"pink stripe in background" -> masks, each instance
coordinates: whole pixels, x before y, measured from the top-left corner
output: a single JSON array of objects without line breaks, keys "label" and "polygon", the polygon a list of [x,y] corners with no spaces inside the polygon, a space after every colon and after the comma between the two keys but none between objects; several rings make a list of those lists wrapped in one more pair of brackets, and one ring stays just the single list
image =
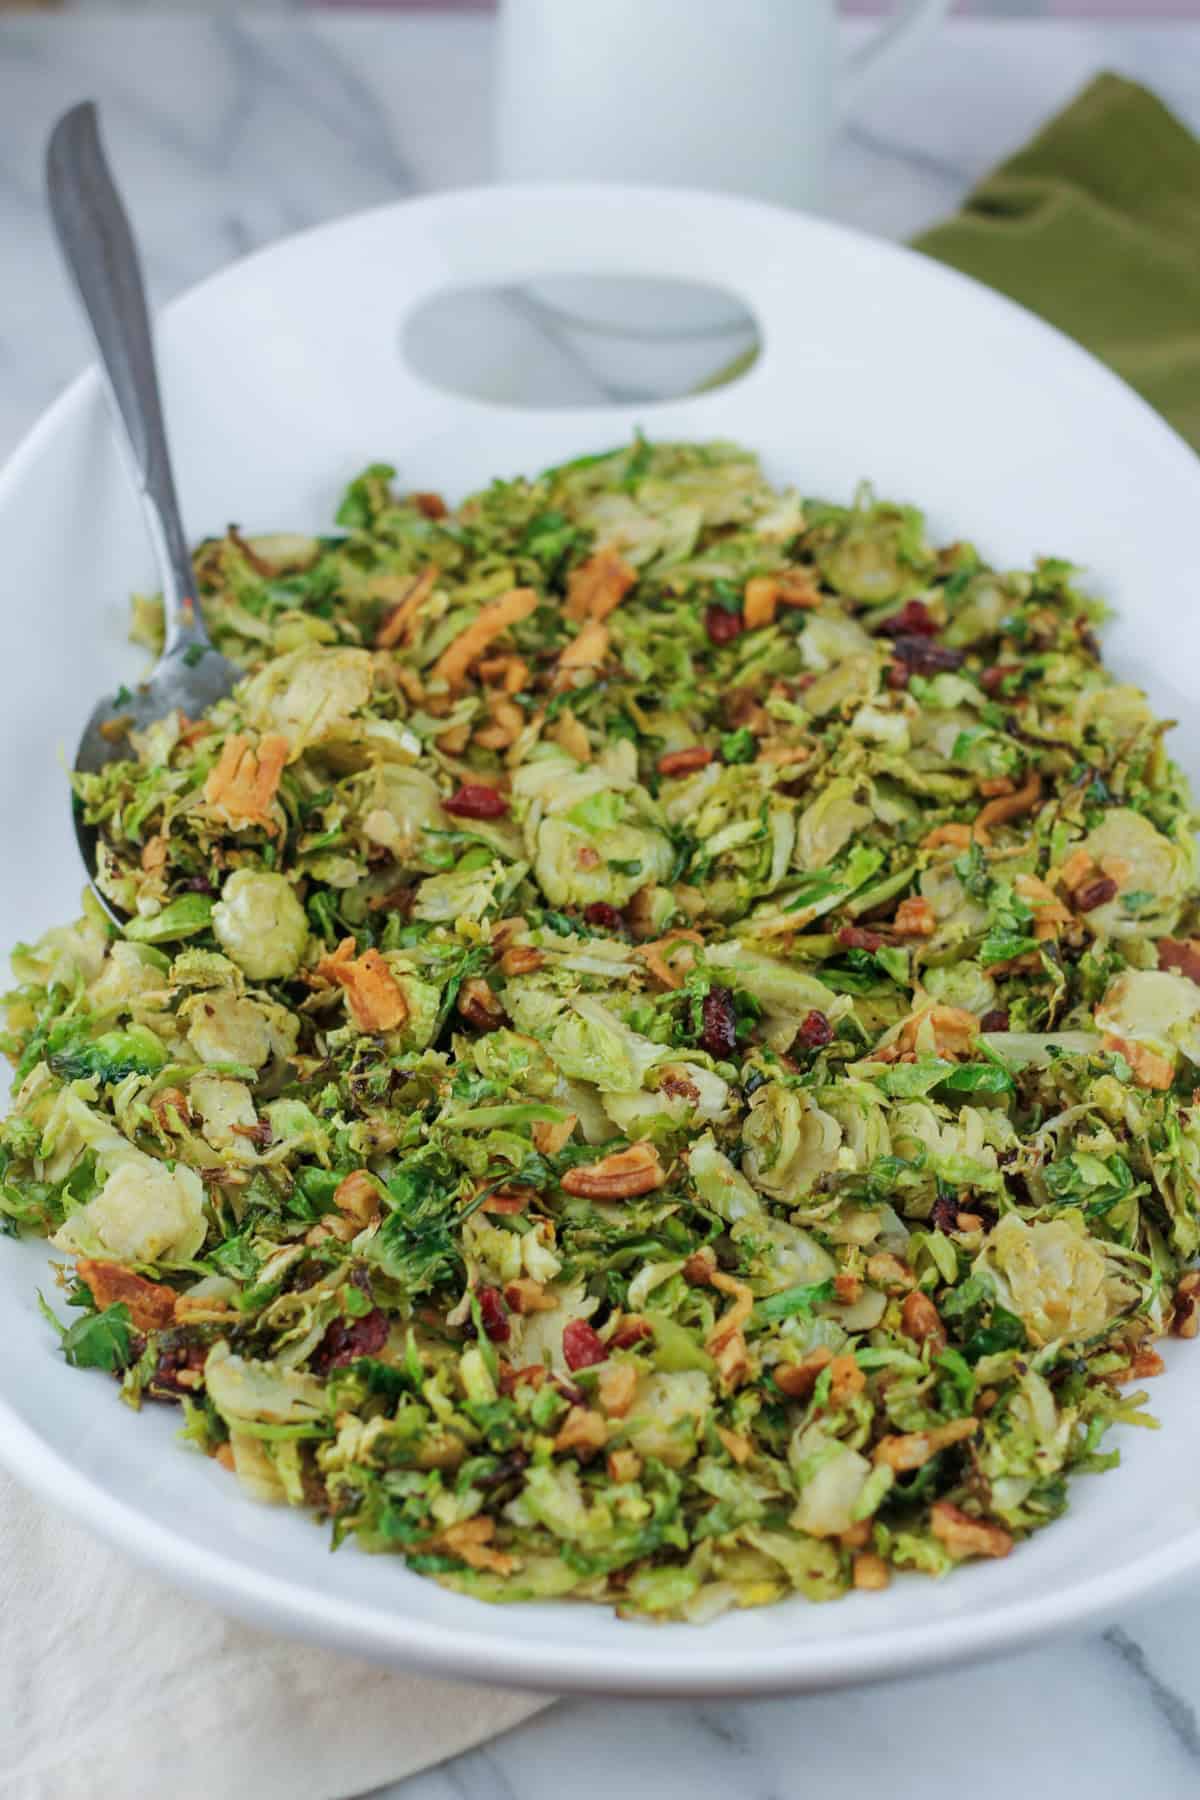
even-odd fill
[{"label": "pink stripe in background", "polygon": [[[1200,0],[957,0],[953,10],[962,15],[1003,18],[1063,18],[1139,22],[1155,20],[1189,20],[1200,23]],[[404,11],[481,12],[494,10],[496,0],[319,0],[324,5]],[[888,0],[843,0],[843,10],[850,14],[880,14],[892,10]]]}]

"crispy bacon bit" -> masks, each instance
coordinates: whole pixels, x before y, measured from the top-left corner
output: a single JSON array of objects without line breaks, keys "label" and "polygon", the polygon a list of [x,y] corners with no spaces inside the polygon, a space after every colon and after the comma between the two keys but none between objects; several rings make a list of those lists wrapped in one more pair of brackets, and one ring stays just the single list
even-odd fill
[{"label": "crispy bacon bit", "polygon": [[611,1417],[624,1417],[632,1405],[638,1382],[638,1369],[631,1363],[611,1363],[603,1369],[597,1381],[597,1398],[604,1413]]},{"label": "crispy bacon bit", "polygon": [[636,573],[611,546],[596,550],[583,564],[572,570],[567,579],[567,596],[563,611],[566,619],[580,625],[588,618],[601,623],[613,612],[636,582]]},{"label": "crispy bacon bit", "polygon": [[844,1405],[851,1399],[864,1390],[867,1378],[851,1352],[835,1356],[830,1365],[830,1384],[829,1395],[831,1404],[835,1407]]},{"label": "crispy bacon bit", "polygon": [[776,1385],[788,1398],[805,1399],[810,1396],[823,1369],[833,1361],[833,1353],[828,1345],[819,1345],[802,1362],[795,1364],[784,1363],[775,1365],[772,1371]]},{"label": "crispy bacon bit", "polygon": [[901,1309],[901,1327],[905,1335],[920,1345],[929,1344],[936,1355],[946,1348],[947,1334],[934,1304],[927,1295],[918,1290],[913,1290],[906,1296]]},{"label": "crispy bacon bit", "polygon": [[674,777],[690,773],[707,766],[713,759],[713,750],[702,745],[695,745],[689,747],[665,753],[657,761],[657,772],[664,777]]},{"label": "crispy bacon bit", "polygon": [[535,1149],[543,1156],[552,1156],[559,1153],[572,1136],[577,1120],[577,1115],[570,1113],[560,1121],[542,1120],[535,1121],[531,1127],[531,1137]]},{"label": "crispy bacon bit", "polygon": [[855,1589],[863,1591],[877,1591],[887,1588],[891,1580],[889,1567],[882,1557],[875,1553],[861,1550],[853,1558],[852,1580]]},{"label": "crispy bacon bit", "polygon": [[643,1466],[641,1458],[632,1449],[621,1449],[609,1453],[606,1459],[607,1472],[613,1482],[620,1485],[636,1481],[640,1475]]},{"label": "crispy bacon bit", "polygon": [[476,1291],[484,1332],[492,1342],[507,1342],[512,1333],[504,1302],[498,1289],[490,1285],[481,1285]]},{"label": "crispy bacon bit", "polygon": [[394,647],[405,642],[410,637],[420,611],[430,597],[437,582],[439,571],[435,566],[430,565],[408,583],[394,604],[383,618],[376,633],[375,647],[381,649]]},{"label": "crispy bacon bit", "polygon": [[597,668],[604,661],[609,645],[609,632],[607,626],[595,620],[587,620],[573,639],[565,646],[558,659],[558,669],[563,675],[581,669],[588,670]]},{"label": "crispy bacon bit", "polygon": [[1165,1090],[1171,1087],[1174,1077],[1174,1062],[1143,1044],[1135,1043],[1112,1034],[1105,1034],[1102,1041],[1104,1050],[1121,1054],[1130,1065],[1136,1084],[1155,1090]]},{"label": "crispy bacon bit", "polygon": [[444,681],[452,692],[464,684],[470,666],[479,657],[490,642],[511,626],[526,618],[537,608],[537,593],[532,588],[513,588],[497,599],[486,604],[475,619],[441,653],[432,670],[432,678]]},{"label": "crispy bacon bit", "polygon": [[756,576],[746,582],[743,592],[743,621],[746,630],[755,630],[773,624],[780,597],[780,584],[774,576]]},{"label": "crispy bacon bit", "polygon": [[482,977],[474,977],[463,982],[456,1001],[456,1009],[460,1016],[476,1028],[483,1031],[493,1030],[503,1023],[505,1016],[503,1007],[498,997]]},{"label": "crispy bacon bit", "polygon": [[1040,798],[1042,789],[1041,776],[1031,769],[1022,788],[1010,795],[998,797],[987,802],[977,815],[972,830],[975,841],[986,847],[990,844],[991,827],[1006,823],[1033,810]]},{"label": "crispy bacon bit", "polygon": [[654,1331],[651,1322],[642,1315],[630,1314],[622,1318],[609,1339],[610,1349],[629,1349],[641,1342],[654,1340]]},{"label": "crispy bacon bit", "polygon": [[579,1405],[571,1407],[554,1440],[554,1450],[560,1453],[574,1452],[585,1460],[605,1445],[608,1434],[607,1424],[601,1412]]},{"label": "crispy bacon bit", "polygon": [[717,1424],[714,1428],[717,1436],[734,1462],[740,1466],[748,1461],[753,1451],[753,1444],[751,1439],[743,1434]]},{"label": "crispy bacon bit", "polygon": [[186,1095],[178,1087],[169,1087],[159,1091],[150,1102],[150,1109],[161,1131],[169,1135],[191,1126],[192,1118]]},{"label": "crispy bacon bit", "polygon": [[[637,952],[650,972],[665,987],[674,990],[682,986],[683,978],[668,962],[666,952],[671,945],[703,945],[703,940],[699,932],[677,927],[660,939],[641,944]],[[630,916],[636,931],[637,923],[637,903],[643,890],[639,890],[631,903]],[[686,951],[683,958],[685,967],[690,967],[694,959],[692,951]]]},{"label": "crispy bacon bit", "polygon": [[899,611],[885,620],[879,628],[881,634],[894,639],[913,635],[927,637],[936,635],[940,627],[924,602],[918,599],[911,599],[905,603]]},{"label": "crispy bacon bit", "polygon": [[584,921],[591,927],[612,932],[620,932],[626,929],[624,917],[617,907],[605,902],[592,902],[584,910]]},{"label": "crispy bacon bit", "polygon": [[643,1141],[609,1155],[591,1164],[578,1166],[567,1171],[562,1180],[563,1189],[572,1195],[600,1200],[614,1200],[639,1196],[665,1185],[666,1177],[656,1147]]},{"label": "crispy bacon bit", "polygon": [[978,792],[985,798],[991,798],[1010,794],[1016,791],[1016,784],[1008,775],[980,778],[977,783]]},{"label": "crispy bacon bit", "polygon": [[704,621],[705,630],[710,642],[716,646],[726,645],[740,635],[743,629],[742,614],[733,612],[718,604],[712,604],[705,610]]},{"label": "crispy bacon bit", "polygon": [[963,1558],[973,1556],[996,1558],[1007,1556],[1013,1548],[1013,1536],[1001,1527],[974,1519],[950,1502],[938,1501],[931,1507],[931,1530],[953,1556]]},{"label": "crispy bacon bit", "polygon": [[511,1555],[492,1548],[491,1541],[495,1532],[495,1520],[486,1514],[477,1514],[472,1517],[450,1526],[428,1541],[426,1548],[447,1553],[458,1558],[472,1568],[507,1575],[520,1567],[519,1560]]},{"label": "crispy bacon bit", "polygon": [[423,517],[433,520],[437,520],[447,516],[448,509],[442,496],[436,492],[416,491],[409,495],[409,502]]},{"label": "crispy bacon bit", "polygon": [[701,1046],[717,1060],[728,1060],[737,1052],[736,1013],[731,989],[714,985],[704,997],[702,1003],[702,1029],[700,1037]]},{"label": "crispy bacon bit", "polygon": [[524,728],[525,716],[520,707],[501,695],[491,694],[488,698],[488,710],[491,722],[475,730],[473,741],[482,748],[495,751],[506,749],[516,742]]},{"label": "crispy bacon bit", "polygon": [[981,1016],[980,1027],[983,1032],[1008,1032],[1010,1021],[1008,1011],[1002,1008],[988,1010]]},{"label": "crispy bacon bit", "polygon": [[927,849],[946,847],[962,850],[969,848],[972,840],[971,826],[960,823],[948,823],[933,828],[921,841],[920,847]]},{"label": "crispy bacon bit", "polygon": [[350,1319],[334,1318],[312,1357],[312,1369],[323,1376],[333,1368],[347,1365],[361,1357],[374,1356],[386,1343],[389,1332],[389,1322],[383,1310],[376,1307],[361,1317]]},{"label": "crispy bacon bit", "polygon": [[594,1328],[587,1321],[575,1319],[566,1324],[562,1333],[563,1355],[569,1369],[575,1371],[601,1363],[607,1359],[608,1351]]},{"label": "crispy bacon bit", "polygon": [[132,1323],[137,1330],[145,1332],[164,1330],[174,1319],[177,1297],[175,1291],[167,1285],[156,1283],[118,1264],[80,1256],[76,1265],[77,1275],[88,1287],[99,1310],[121,1302],[128,1307]]},{"label": "crispy bacon bit", "polygon": [[443,803],[445,811],[455,816],[486,820],[495,819],[505,816],[510,808],[507,797],[495,788],[486,784],[469,783],[462,785]]},{"label": "crispy bacon bit", "polygon": [[335,1207],[361,1230],[373,1223],[381,1215],[381,1201],[375,1181],[366,1170],[357,1170],[345,1177],[336,1188],[333,1197]]},{"label": "crispy bacon bit", "polygon": [[1088,879],[1096,870],[1096,864],[1088,853],[1081,848],[1076,848],[1067,857],[1058,873],[1057,880],[1071,893]]},{"label": "crispy bacon bit", "polygon": [[1090,912],[1112,900],[1118,894],[1118,883],[1109,876],[1101,875],[1080,885],[1074,892],[1073,899],[1076,910],[1083,913]]},{"label": "crispy bacon bit", "polygon": [[1177,972],[1200,985],[1200,939],[1180,940],[1162,939],[1157,942],[1158,969]]},{"label": "crispy bacon bit", "polygon": [[317,965],[316,974],[323,979],[339,985],[345,990],[350,1012],[358,1028],[365,1032],[379,1032],[398,1028],[408,1018],[408,1006],[403,992],[380,953],[372,947],[356,958],[354,938],[348,937],[342,941],[334,952],[323,957]]},{"label": "crispy bacon bit", "polygon": [[837,941],[840,947],[851,949],[862,949],[872,953],[882,947],[886,940],[882,934],[868,929],[852,925],[846,925],[839,928],[837,935]]},{"label": "crispy bacon bit", "polygon": [[500,968],[508,978],[534,972],[542,966],[545,959],[541,951],[534,946],[524,945],[514,945],[504,951],[500,959]]},{"label": "crispy bacon bit", "polygon": [[964,1009],[939,1004],[920,1008],[905,1021],[897,1037],[873,1053],[877,1061],[892,1062],[917,1052],[918,1042],[931,1039],[936,1055],[949,1058],[967,1056],[972,1049],[979,1031],[979,1019]]},{"label": "crispy bacon bit", "polygon": [[269,811],[277,793],[282,772],[291,751],[287,739],[277,734],[265,735],[255,748],[243,735],[234,734],[226,739],[219,760],[209,772],[204,789],[205,802],[235,828],[246,825],[258,825],[274,836],[279,827]]},{"label": "crispy bacon bit", "polygon": [[914,674],[930,676],[959,669],[965,660],[965,652],[932,642],[929,637],[916,633],[897,635],[892,641],[892,655],[903,667],[908,677]]},{"label": "crispy bacon bit", "polygon": [[1129,1364],[1123,1369],[1114,1372],[1108,1379],[1121,1383],[1130,1381],[1154,1378],[1166,1372],[1166,1365],[1161,1355],[1150,1346],[1142,1346],[1133,1351]]},{"label": "crispy bacon bit", "polygon": [[143,870],[150,875],[160,874],[166,866],[168,847],[168,839],[159,833],[150,837],[143,846],[140,857],[140,863]]},{"label": "crispy bacon bit", "polygon": [[975,1435],[979,1427],[977,1418],[958,1419],[918,1432],[885,1436],[876,1446],[873,1454],[876,1464],[885,1464],[897,1473],[906,1473],[924,1466],[934,1454]]},{"label": "crispy bacon bit", "polygon": [[686,1281],[691,1285],[711,1286],[717,1267],[716,1256],[711,1246],[706,1245],[691,1254],[685,1259],[681,1273]]},{"label": "crispy bacon bit", "polygon": [[834,1034],[834,1028],[827,1016],[820,1010],[812,1009],[805,1017],[801,1024],[797,1035],[798,1041],[808,1048],[814,1049],[823,1047],[832,1041]]},{"label": "crispy bacon bit", "polygon": [[906,1291],[914,1287],[914,1277],[910,1267],[892,1252],[877,1252],[868,1257],[865,1266],[867,1278],[873,1285],[887,1292]]},{"label": "crispy bacon bit", "polygon": [[922,897],[910,897],[902,901],[893,920],[893,929],[899,936],[931,937],[936,929],[936,919],[929,901]]}]

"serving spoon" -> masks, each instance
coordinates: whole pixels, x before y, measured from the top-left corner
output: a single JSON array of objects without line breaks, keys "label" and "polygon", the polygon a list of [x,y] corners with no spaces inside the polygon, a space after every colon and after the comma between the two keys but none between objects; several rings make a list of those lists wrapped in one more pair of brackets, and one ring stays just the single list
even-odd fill
[{"label": "serving spoon", "polygon": [[[109,762],[129,756],[127,731],[142,729],[177,708],[194,718],[230,692],[244,672],[212,648],[197,604],[194,571],[181,520],[165,432],[154,352],[137,247],[101,144],[96,106],[86,101],[61,116],[50,137],[46,159],[47,194],[55,232],[96,341],[102,373],[144,509],[162,591],[165,626],[164,652],[146,680],[98,702],[83,731],[74,762],[76,772],[94,773]],[[72,806],[76,835],[91,886],[108,915],[119,925],[125,917],[97,887],[98,833],[84,822],[77,800]]]}]

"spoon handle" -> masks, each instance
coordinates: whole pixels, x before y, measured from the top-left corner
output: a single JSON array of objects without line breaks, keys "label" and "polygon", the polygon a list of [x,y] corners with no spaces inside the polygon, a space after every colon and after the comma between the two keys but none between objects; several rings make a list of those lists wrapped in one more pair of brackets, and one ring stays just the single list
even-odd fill
[{"label": "spoon handle", "polygon": [[152,338],[137,247],[100,141],[96,106],[86,101],[61,116],[49,140],[46,159],[47,194],[56,235],[94,334],[109,394],[122,424],[137,484],[143,499],[164,596],[166,655],[209,644],[195,597],[194,572],[180,517],[165,432]]}]

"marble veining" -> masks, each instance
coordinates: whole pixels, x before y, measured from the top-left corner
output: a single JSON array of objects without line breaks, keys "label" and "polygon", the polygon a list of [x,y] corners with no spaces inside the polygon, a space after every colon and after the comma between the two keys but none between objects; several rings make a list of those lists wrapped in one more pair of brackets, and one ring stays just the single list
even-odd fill
[{"label": "marble veining", "polygon": [[[84,360],[84,341],[49,241],[41,200],[41,152],[50,123],[62,108],[87,95],[100,100],[110,147],[139,225],[155,302],[281,234],[407,193],[487,179],[490,22],[476,15],[278,14],[112,18],[90,11],[62,19],[8,16],[0,24],[0,236],[0,458]],[[985,1800],[1200,1796],[1200,1660],[1194,1651],[1200,1580],[1129,1610],[1107,1630],[1030,1648],[1016,1658],[874,1688],[756,1703],[565,1702],[495,1742],[386,1791],[391,1800],[544,1800],[617,1794],[639,1800],[788,1800],[807,1793]],[[1148,81],[1193,127],[1200,130],[1200,27],[954,21],[896,86],[847,123],[833,163],[830,210],[865,228],[903,238],[945,214],[978,177],[1102,67]],[[587,366],[527,292],[503,297],[530,348],[583,398],[623,389]]]}]

